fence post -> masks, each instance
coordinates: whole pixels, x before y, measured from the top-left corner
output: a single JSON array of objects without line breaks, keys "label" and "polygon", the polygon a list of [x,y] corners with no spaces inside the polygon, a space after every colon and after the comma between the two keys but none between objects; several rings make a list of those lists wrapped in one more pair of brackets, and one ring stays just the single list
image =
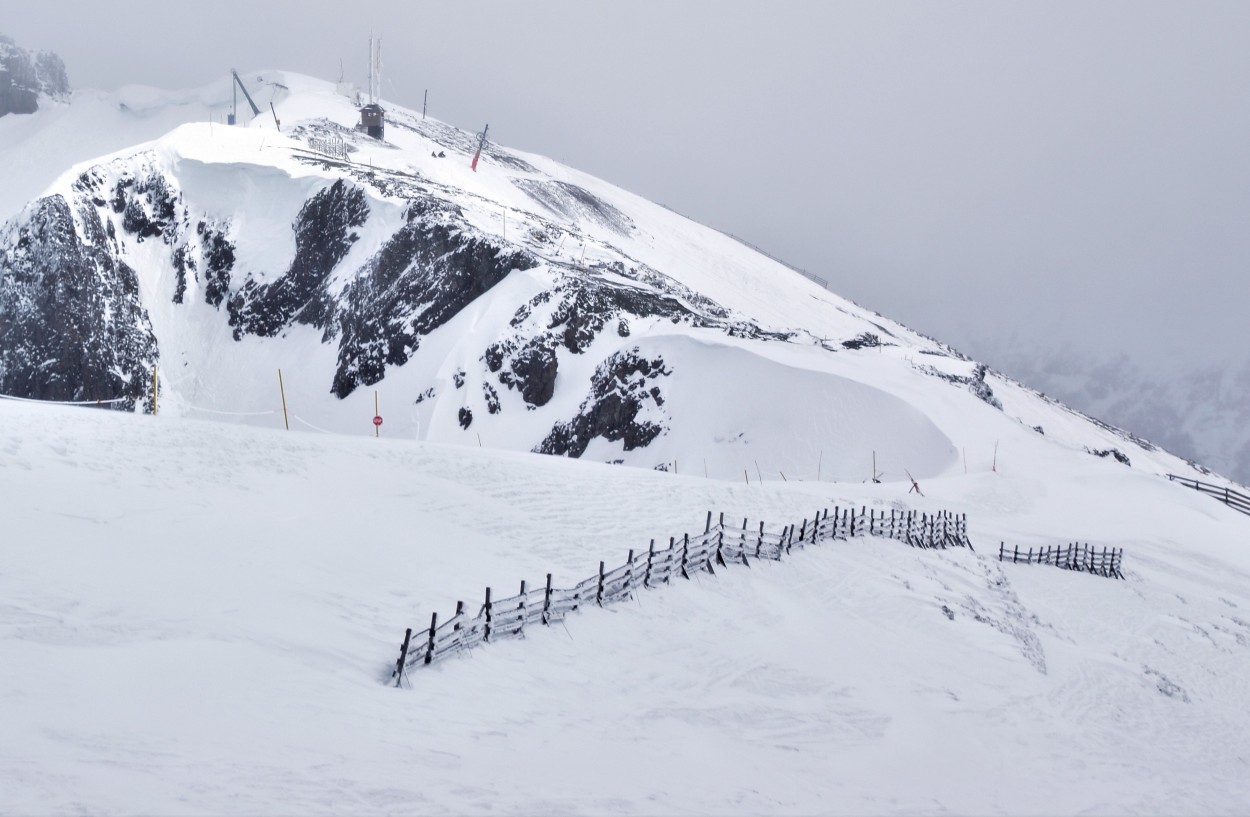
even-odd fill
[{"label": "fence post", "polygon": [[[761,520],[759,527],[759,532],[757,540],[757,545],[755,551],[755,557],[759,560],[762,548],[762,542],[764,531],[764,522]],[[747,564],[746,560],[745,547],[744,549],[743,558],[744,564]]]},{"label": "fence post", "polygon": [[[726,563],[723,557],[723,551],[724,531],[723,524],[718,532],[715,554],[715,561],[722,566],[726,566]],[[744,518],[744,526],[746,521]]]},{"label": "fence post", "polygon": [[396,679],[396,688],[400,687],[402,680],[404,666],[409,647],[412,630],[407,627],[401,649],[401,655],[397,662],[395,673]]},{"label": "fence post", "polygon": [[437,611],[432,614],[427,650],[424,659],[424,664],[428,665],[432,663],[434,655],[435,645],[435,640],[438,616]]},{"label": "fence post", "polygon": [[1018,545],[1014,547],[1013,559],[1013,563],[1018,563]]},{"label": "fence post", "polygon": [[626,574],[625,576],[624,589],[627,595],[631,590],[633,575],[634,550],[630,549],[628,553]]},{"label": "fence post", "polygon": [[493,614],[491,600],[491,588],[486,586],[485,593],[485,597],[484,610],[485,614],[484,633],[483,640],[489,642],[492,632]]},{"label": "fence post", "polygon": [[[806,535],[807,522],[805,518],[802,520],[802,524],[800,532],[800,542],[804,539]],[[787,544],[787,551],[789,550],[788,543]]]},{"label": "fence post", "polygon": [[527,584],[525,580],[521,580],[518,607],[520,614],[517,633],[522,635],[526,621],[526,602]]},{"label": "fence post", "polygon": [[644,577],[644,587],[651,588],[650,582],[655,548],[655,541],[653,537],[650,541],[646,569]]},{"label": "fence post", "polygon": [[599,564],[599,577],[596,600],[598,605],[602,607],[603,605],[603,599],[605,579],[605,562],[601,560]]},{"label": "fence post", "polygon": [[683,545],[680,566],[681,575],[689,580],[690,577],[686,568],[688,555],[688,534],[683,534]]},{"label": "fence post", "polygon": [[549,625],[550,621],[550,609],[553,589],[552,586],[552,573],[546,574],[546,583],[544,597],[544,605],[542,621],[544,625]]}]

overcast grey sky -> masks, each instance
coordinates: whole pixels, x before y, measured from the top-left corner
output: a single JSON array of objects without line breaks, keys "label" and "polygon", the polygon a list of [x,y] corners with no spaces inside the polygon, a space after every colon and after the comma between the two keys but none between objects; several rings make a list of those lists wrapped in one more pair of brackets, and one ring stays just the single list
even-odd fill
[{"label": "overcast grey sky", "polygon": [[992,362],[1000,345],[1039,349],[1067,340],[1108,356],[1122,351],[1179,366],[1202,359],[1247,359],[1250,231],[1250,2],[1037,2],[506,2],[453,3],[224,0],[197,4],[150,0],[109,3],[48,0],[5,9],[0,28],[23,45],[59,51],[76,87],[112,88],[132,82],[168,87],[199,86],[229,70],[280,68],[336,79],[341,58],[349,78],[364,84],[370,28],[383,37],[384,97],[418,110],[428,87],[431,115],[474,131],[487,121],[499,143],[548,155],[737,235],[830,280],[836,291]]}]

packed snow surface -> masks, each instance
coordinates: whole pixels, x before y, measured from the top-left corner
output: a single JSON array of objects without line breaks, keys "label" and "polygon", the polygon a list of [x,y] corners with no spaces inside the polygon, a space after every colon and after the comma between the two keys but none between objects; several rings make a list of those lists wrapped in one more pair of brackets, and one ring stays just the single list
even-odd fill
[{"label": "packed snow surface", "polygon": [[[514,813],[662,814],[1239,813],[1250,800],[1250,549],[1250,521],[1208,497],[1111,461],[1042,445],[1028,455],[951,467],[922,482],[923,498],[897,483],[806,481],[736,483],[535,455],[372,436],[340,436],[0,401],[0,491],[5,507],[0,603],[0,812],[65,814]],[[564,624],[411,673],[401,690],[388,682],[403,631],[465,599],[475,609],[487,584],[503,595],[550,572],[565,587],[655,539],[700,528],[707,510],[768,521],[770,530],[833,505],[967,512],[975,550],[923,551],[878,538],[833,543],[637,594],[636,601],[574,614]],[[1125,549],[1125,581],[996,560],[997,543],[1060,544],[1076,539]]]}]

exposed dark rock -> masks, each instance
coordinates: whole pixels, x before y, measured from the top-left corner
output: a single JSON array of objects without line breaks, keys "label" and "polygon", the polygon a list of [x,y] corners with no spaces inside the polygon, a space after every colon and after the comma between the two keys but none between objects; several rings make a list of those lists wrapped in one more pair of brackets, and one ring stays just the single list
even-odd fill
[{"label": "exposed dark rock", "polygon": [[137,275],[111,252],[110,240],[95,208],[85,204],[76,211],[83,233],[77,232],[68,202],[59,195],[42,199],[32,206],[28,220],[5,238],[0,263],[0,393],[30,398],[69,401],[124,398],[118,407],[130,409],[150,391],[151,369],[159,356],[149,317],[141,305]]},{"label": "exposed dark rock", "polygon": [[970,391],[984,402],[1000,410],[1002,409],[1002,403],[994,396],[991,386],[984,380],[989,368],[984,364],[977,364],[968,383]]},{"label": "exposed dark rock", "polygon": [[970,391],[981,400],[997,409],[1002,410],[1002,404],[993,393],[992,389],[985,379],[989,368],[984,364],[977,364],[971,374],[966,376],[947,373],[927,364],[913,364],[914,368],[922,372],[954,384],[967,385]]},{"label": "exposed dark rock", "polygon": [[458,389],[464,386],[466,372],[463,370],[459,370],[453,374],[453,381],[456,389]]},{"label": "exposed dark rock", "polygon": [[484,397],[486,401],[488,412],[493,415],[497,414],[501,411],[501,407],[498,394],[494,388],[488,383],[482,382]]},{"label": "exposed dark rock", "polygon": [[368,217],[369,209],[362,190],[340,179],[308,200],[302,208],[293,227],[296,239],[296,252],[288,271],[271,284],[259,284],[251,279],[230,297],[227,306],[236,341],[246,334],[272,336],[296,321],[324,328],[331,310],[323,291],[328,277],[359,237],[351,228],[362,226]]},{"label": "exposed dark rock", "polygon": [[471,410],[466,407],[460,407],[458,414],[459,423],[462,429],[467,429],[471,424],[473,420],[473,415]]},{"label": "exposed dark rock", "polygon": [[640,356],[638,348],[630,352],[618,352],[600,364],[593,377],[590,395],[582,403],[576,416],[568,422],[557,424],[535,451],[541,453],[580,457],[594,438],[602,437],[610,441],[623,440],[626,451],[647,446],[666,430],[658,423],[638,418],[649,403],[660,407],[658,386],[647,384],[672,373],[661,358],[650,360]]},{"label": "exposed dark rock", "polygon": [[408,223],[387,241],[340,297],[334,326],[327,330],[327,338],[335,327],[343,333],[332,392],[343,398],[359,386],[380,381],[387,365],[402,366],[419,344],[419,338],[442,326],[465,307],[499,283],[514,269],[530,269],[539,262],[527,253],[498,245],[494,240],[478,234],[465,224],[459,209],[432,198],[414,201],[408,211]]},{"label": "exposed dark rock", "polygon": [[204,292],[206,303],[218,308],[230,292],[231,274],[235,261],[235,248],[226,238],[223,232],[210,226],[201,220],[197,228],[201,236],[201,249],[205,263],[205,288]]},{"label": "exposed dark rock", "polygon": [[591,344],[609,321],[618,320],[618,335],[622,312],[637,317],[661,316],[682,319],[694,316],[692,311],[676,300],[647,290],[609,285],[595,280],[568,279],[559,290],[560,300],[554,310],[548,325],[552,337],[572,353],[581,353]]},{"label": "exposed dark rock", "polygon": [[188,271],[194,276],[196,272],[196,260],[190,253],[187,246],[183,245],[177,248],[173,257],[176,279],[175,292],[173,298],[174,304],[182,304],[187,286]]},{"label": "exposed dark rock", "polygon": [[554,393],[558,364],[554,348],[549,345],[541,337],[532,340],[518,351],[512,362],[511,367],[514,378],[508,385],[516,387],[527,404],[535,407],[547,405]]},{"label": "exposed dark rock", "polygon": [[50,52],[31,52],[17,46],[12,38],[0,34],[0,117],[9,114],[30,114],[38,110],[38,102],[40,94],[57,98],[65,97],[70,90],[66,69],[60,57]]},{"label": "exposed dark rock", "polygon": [[844,348],[852,350],[857,350],[865,348],[873,348],[881,346],[880,338],[875,334],[864,332],[854,338],[842,342],[841,344]]},{"label": "exposed dark rock", "polygon": [[1086,451],[1096,456],[1104,458],[1111,457],[1123,464],[1131,467],[1131,463],[1129,457],[1122,452],[1115,448],[1103,449],[1092,449],[1087,447]]}]

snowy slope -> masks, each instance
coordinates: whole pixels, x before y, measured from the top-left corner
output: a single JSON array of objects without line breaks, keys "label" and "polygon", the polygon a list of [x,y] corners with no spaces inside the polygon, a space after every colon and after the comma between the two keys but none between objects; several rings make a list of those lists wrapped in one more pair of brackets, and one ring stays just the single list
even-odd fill
[{"label": "snowy slope", "polygon": [[[1237,813],[1249,799],[1250,718],[1245,710],[1250,674],[1250,521],[1208,498],[1120,464],[1037,443],[1026,452],[923,482],[924,499],[900,485],[793,481],[751,485],[524,454],[397,440],[309,434],[0,401],[0,488],[6,519],[0,572],[1,811],[8,813],[590,813],[594,814]],[[404,626],[420,627],[430,612],[552,572],[567,585],[650,540],[699,526],[707,509],[781,522],[832,504],[967,511],[976,551],[916,551],[888,540],[857,539],[643,593],[632,603],[573,615],[566,623],[413,673],[409,690],[386,685]],[[996,542],[1061,543],[1075,538],[1125,548],[1126,581],[994,561]]]}]

